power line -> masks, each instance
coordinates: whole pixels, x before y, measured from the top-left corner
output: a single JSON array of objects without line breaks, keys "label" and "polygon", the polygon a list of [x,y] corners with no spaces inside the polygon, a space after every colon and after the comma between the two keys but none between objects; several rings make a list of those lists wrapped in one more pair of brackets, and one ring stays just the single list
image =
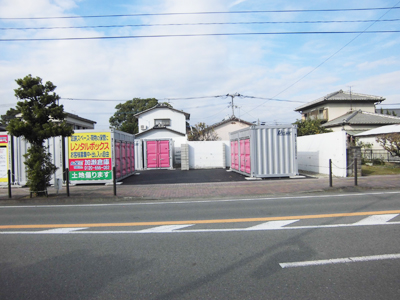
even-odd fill
[{"label": "power line", "polygon": [[[368,26],[362,31],[347,43],[327,58],[315,67],[310,71],[290,85],[278,93],[274,96],[272,97],[274,98],[278,96],[295,85],[303,79],[312,73],[324,64],[333,57],[340,52],[355,40],[364,33],[368,33],[367,30],[373,26],[376,22],[374,22]],[[393,9],[396,8],[400,1],[398,1],[395,5],[383,14],[378,20],[382,19],[385,15]],[[264,104],[262,104],[252,109],[253,110],[259,107]]]},{"label": "power line", "polygon": [[87,37],[80,37],[58,38],[21,38],[17,39],[13,38],[7,39],[0,39],[0,42],[12,42],[35,41],[61,41],[84,40],[94,40],[117,39],[126,39],[149,38],[159,38],[182,37],[195,37],[218,36],[237,36],[260,35],[307,35],[340,34],[361,34],[365,33],[369,34],[386,33],[399,33],[400,30],[377,30],[375,31],[310,31],[306,32],[302,31],[292,32],[254,32],[220,33],[212,33],[190,34],[176,34],[154,35],[139,35],[117,36],[109,36]]},{"label": "power line", "polygon": [[229,11],[199,12],[187,12],[179,13],[175,12],[167,13],[148,13],[126,14],[100,15],[69,16],[43,17],[0,17],[0,20],[31,20],[54,19],[66,19],[89,18],[100,18],[123,17],[133,17],[156,16],[185,15],[199,15],[222,14],[245,14],[268,13],[292,13],[315,12],[332,12],[355,11],[365,11],[378,10],[399,9],[400,7],[379,7],[377,8],[352,8],[324,9],[303,9],[281,10],[263,10],[241,11]]},{"label": "power line", "polygon": [[137,27],[151,27],[174,26],[197,26],[220,25],[252,25],[275,24],[319,24],[342,23],[359,23],[382,22],[395,22],[400,21],[400,19],[386,19],[384,20],[327,20],[305,21],[260,21],[238,22],[211,22],[189,23],[181,23],[139,24],[112,25],[97,25],[75,26],[66,26],[44,27],[1,27],[0,30],[43,30],[66,29],[82,29],[105,28],[114,28]]},{"label": "power line", "polygon": [[[63,97],[59,99],[61,100],[76,101],[87,101],[106,102],[120,102],[135,101],[146,100],[146,98],[128,99],[129,100],[124,99],[120,100],[116,99],[103,99],[83,98],[63,98]],[[161,98],[156,100],[161,101],[166,101],[171,100],[169,101],[182,100],[190,100],[199,99],[212,98],[225,97],[225,95],[218,95],[214,96],[209,96],[191,97],[169,98]]]}]

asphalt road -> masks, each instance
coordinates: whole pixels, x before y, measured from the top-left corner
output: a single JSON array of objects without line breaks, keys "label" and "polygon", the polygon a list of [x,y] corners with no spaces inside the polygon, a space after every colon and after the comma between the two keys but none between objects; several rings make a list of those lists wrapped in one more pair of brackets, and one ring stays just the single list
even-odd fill
[{"label": "asphalt road", "polygon": [[218,200],[153,202],[94,205],[0,207],[0,299],[398,299],[400,295],[400,241],[399,237],[400,215],[400,191],[384,193],[322,195],[240,200]]}]

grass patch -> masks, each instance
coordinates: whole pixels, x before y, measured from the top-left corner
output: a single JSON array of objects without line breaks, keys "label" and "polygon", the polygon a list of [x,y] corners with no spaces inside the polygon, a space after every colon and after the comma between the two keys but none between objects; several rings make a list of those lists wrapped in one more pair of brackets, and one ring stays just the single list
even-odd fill
[{"label": "grass patch", "polygon": [[370,166],[366,165],[362,165],[362,176],[381,175],[396,175],[400,174],[400,165],[395,163],[386,163],[383,165],[376,165]]}]

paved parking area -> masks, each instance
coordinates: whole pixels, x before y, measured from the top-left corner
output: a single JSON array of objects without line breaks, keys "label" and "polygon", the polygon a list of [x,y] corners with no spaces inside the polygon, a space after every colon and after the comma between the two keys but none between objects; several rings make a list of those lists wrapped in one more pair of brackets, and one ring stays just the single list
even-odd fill
[{"label": "paved parking area", "polygon": [[138,171],[139,175],[130,176],[122,181],[124,185],[160,184],[194,183],[221,182],[225,182],[246,181],[245,176],[222,168],[220,169],[204,169],[183,171],[179,169],[169,170],[150,170]]}]

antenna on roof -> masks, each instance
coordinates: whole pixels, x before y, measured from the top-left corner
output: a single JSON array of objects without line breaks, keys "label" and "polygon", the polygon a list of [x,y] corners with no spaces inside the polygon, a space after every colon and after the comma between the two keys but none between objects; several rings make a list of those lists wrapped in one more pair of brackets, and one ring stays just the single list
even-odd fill
[{"label": "antenna on roof", "polygon": [[350,111],[353,111],[352,102],[352,91],[351,90],[352,86],[348,86],[350,89],[350,93],[349,91],[350,97]]}]

